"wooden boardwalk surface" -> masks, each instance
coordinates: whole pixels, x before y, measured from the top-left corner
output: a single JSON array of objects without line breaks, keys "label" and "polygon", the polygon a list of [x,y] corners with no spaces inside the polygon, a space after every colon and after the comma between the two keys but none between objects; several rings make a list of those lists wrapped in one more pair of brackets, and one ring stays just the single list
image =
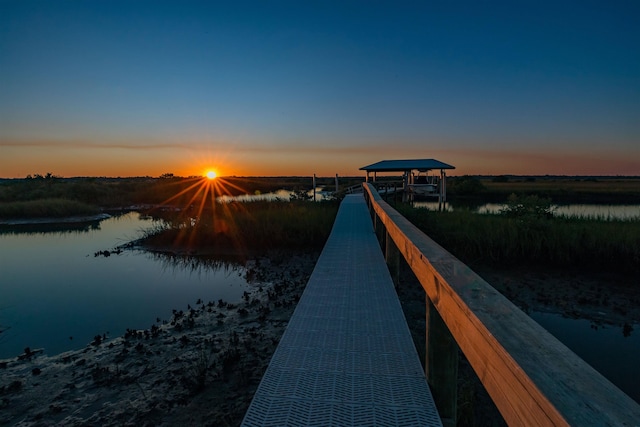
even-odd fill
[{"label": "wooden boardwalk surface", "polygon": [[333,229],[303,294],[244,418],[242,426],[344,426],[353,425],[442,426],[438,415],[388,270],[372,226],[371,219],[362,194],[347,195],[340,207]]}]

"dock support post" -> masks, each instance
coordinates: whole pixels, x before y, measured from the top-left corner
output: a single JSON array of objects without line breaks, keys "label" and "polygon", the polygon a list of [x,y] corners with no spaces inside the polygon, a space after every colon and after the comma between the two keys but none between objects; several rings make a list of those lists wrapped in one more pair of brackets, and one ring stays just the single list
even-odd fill
[{"label": "dock support post", "polygon": [[458,360],[458,348],[455,340],[431,300],[426,295],[426,352],[425,373],[433,394],[436,405],[441,416],[444,427],[455,427],[457,422],[457,382]]},{"label": "dock support post", "polygon": [[316,174],[313,174],[313,180],[312,184],[313,188],[313,200],[315,203],[316,199]]},{"label": "dock support post", "polygon": [[402,198],[402,202],[404,203],[408,201],[409,184],[408,179],[409,181],[409,174],[406,170],[404,173],[403,171],[403,186],[402,191],[403,189]]},{"label": "dock support post", "polygon": [[374,232],[375,232],[377,240],[380,241],[379,234],[380,236],[380,232],[379,230],[382,225],[377,215],[374,210],[371,210],[370,212],[372,216]]},{"label": "dock support post", "polygon": [[395,286],[397,289],[399,287],[400,277],[399,273],[400,269],[400,253],[395,243],[390,235],[387,230],[386,234],[385,257],[386,262],[391,276]]},{"label": "dock support post", "polygon": [[374,213],[376,226],[375,227],[376,236],[379,244],[381,248],[385,248],[385,239],[387,232],[384,224],[375,212]]}]

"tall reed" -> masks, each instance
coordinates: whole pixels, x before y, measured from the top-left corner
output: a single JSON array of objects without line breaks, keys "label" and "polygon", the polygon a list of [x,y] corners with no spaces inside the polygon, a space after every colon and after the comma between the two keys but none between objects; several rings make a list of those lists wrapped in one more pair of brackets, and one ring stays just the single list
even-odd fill
[{"label": "tall reed", "polygon": [[296,249],[300,250],[321,248],[327,238],[332,226],[338,207],[338,201],[315,202],[256,201],[244,202],[216,203],[215,208],[207,207],[201,212],[159,212],[151,213],[166,220],[167,226],[149,233],[143,240],[148,244],[154,246],[172,246],[183,249],[196,250],[213,249],[217,251],[263,251],[273,249]]},{"label": "tall reed", "polygon": [[412,208],[406,205],[395,206],[404,216],[441,245],[463,261],[472,264],[478,262],[504,265],[531,264],[593,268],[613,268],[636,272],[640,272],[640,220],[617,220],[605,221],[581,218],[561,218],[526,216],[522,217],[490,214],[479,214],[468,211],[438,212]]}]

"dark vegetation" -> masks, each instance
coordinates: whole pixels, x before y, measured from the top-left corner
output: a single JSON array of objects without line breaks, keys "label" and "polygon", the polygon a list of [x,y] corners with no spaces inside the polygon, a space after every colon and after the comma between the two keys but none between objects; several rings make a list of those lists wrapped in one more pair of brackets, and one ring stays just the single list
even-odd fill
[{"label": "dark vegetation", "polygon": [[338,201],[311,202],[307,201],[256,201],[244,202],[218,203],[214,210],[208,206],[197,217],[192,210],[180,211],[158,211],[153,214],[164,219],[164,226],[150,230],[140,242],[153,248],[187,251],[196,254],[216,254],[239,255],[261,253],[279,249],[308,251],[321,248],[328,237],[338,208]]},{"label": "dark vegetation", "polygon": [[[159,178],[75,178],[65,179],[48,174],[28,178],[0,181],[0,218],[17,219],[90,215],[104,211],[115,213],[134,209],[164,220],[163,225],[147,231],[145,236],[138,243],[163,250],[191,254],[238,254],[259,253],[275,249],[299,250],[316,249],[325,243],[338,207],[337,199],[312,203],[307,193],[312,188],[313,180],[309,177],[293,177],[259,178],[227,177],[209,181],[200,177],[182,178],[167,174]],[[270,193],[283,188],[293,192],[289,200],[244,202],[212,203],[213,196]],[[335,189],[335,178],[318,178],[315,185]],[[339,184],[343,187],[363,180],[361,178],[342,178]]]},{"label": "dark vegetation", "polygon": [[447,193],[454,199],[477,199],[483,202],[504,202],[510,194],[527,195],[536,195],[543,198],[550,198],[555,203],[637,203],[640,198],[640,177],[578,177],[556,176],[524,176],[502,175],[500,176],[470,176],[450,177],[447,181]]},{"label": "dark vegetation", "polygon": [[[594,270],[605,268],[640,275],[640,218],[621,220],[594,217],[590,218],[558,217],[553,215],[553,203],[592,203],[637,204],[640,199],[640,177],[604,177],[506,176],[494,177],[468,176],[451,177],[447,179],[448,203],[455,208],[452,212],[434,212],[400,203],[396,196],[394,203],[396,209],[433,239],[472,268],[479,265],[504,268],[518,266],[548,266]],[[474,213],[473,209],[488,202],[503,203],[505,207],[500,215]],[[386,177],[382,180],[397,181],[398,177]]]},{"label": "dark vegetation", "polygon": [[[298,249],[319,247],[325,242],[337,209],[337,201],[308,203],[307,191],[312,188],[312,177],[225,177],[209,182],[200,177],[182,178],[167,174],[157,178],[61,178],[51,174],[30,176],[25,179],[0,180],[0,218],[27,218],[49,216],[87,215],[104,210],[138,209],[163,219],[166,225],[150,231],[145,238],[148,244],[165,247],[174,246],[187,251],[210,250],[214,252],[281,248]],[[640,267],[640,221],[563,218],[552,218],[551,202],[574,200],[600,201],[604,199],[618,203],[640,200],[640,178],[620,177],[525,177],[507,176],[487,177],[461,176],[448,178],[449,202],[454,203],[472,200],[509,202],[502,215],[481,215],[457,208],[452,212],[432,212],[398,204],[397,209],[433,238],[465,262],[503,265],[527,263],[564,266],[604,266],[637,271]],[[210,204],[211,196],[269,193],[280,189],[294,191],[290,201]],[[361,177],[340,178],[341,189],[362,182]],[[336,181],[331,177],[317,179],[317,185],[333,190]],[[393,177],[379,177],[381,181],[398,179]]]},{"label": "dark vegetation", "polygon": [[[312,188],[312,177],[225,177],[209,182],[200,177],[182,178],[167,174],[157,178],[61,178],[50,174],[0,181],[0,218],[56,217],[93,214],[100,211],[135,208],[166,220],[166,226],[147,232],[146,242],[158,246],[175,246],[186,251],[210,250],[217,252],[224,248],[228,251],[281,248],[297,249],[320,247],[326,239],[337,209],[337,201],[309,203],[306,192]],[[551,202],[574,200],[608,200],[620,203],[640,200],[640,178],[620,177],[519,177],[506,175],[494,177],[461,176],[448,178],[449,202],[474,199],[485,202],[496,198],[508,204],[502,215],[482,215],[456,208],[453,212],[429,212],[398,204],[397,208],[409,219],[466,263],[488,263],[506,265],[526,262],[562,266],[609,266],[633,271],[640,269],[640,222],[592,219],[552,218]],[[293,191],[290,201],[210,204],[212,196],[269,193],[281,189]],[[317,185],[333,190],[336,181],[331,177],[317,179]],[[361,182],[361,178],[340,178],[341,189]],[[393,177],[379,177],[380,181],[398,179]]]},{"label": "dark vegetation", "polygon": [[[536,195],[543,198],[550,198],[555,204],[584,203],[636,204],[640,199],[640,177],[609,176],[601,177],[545,176],[519,176],[511,175],[489,176],[476,176],[464,175],[447,177],[447,193],[449,202],[471,206],[489,203],[504,203],[511,194],[526,195]],[[377,176],[377,182],[382,185],[387,183],[401,187],[402,183],[402,176]]]},{"label": "dark vegetation", "polygon": [[[0,218],[11,218],[58,217],[76,214],[81,215],[102,210],[115,210],[143,205],[161,205],[183,207],[198,204],[203,194],[194,197],[205,181],[201,177],[181,178],[168,173],[158,178],[145,177],[131,178],[62,178],[49,174],[30,176],[24,179],[8,179],[0,180]],[[312,190],[312,177],[222,177],[215,181],[216,196],[223,195],[236,196],[246,194],[250,195],[273,192],[280,189],[304,191]],[[335,185],[335,178],[317,178],[316,185],[333,190]],[[362,182],[361,177],[341,178],[339,183],[341,188]]]},{"label": "dark vegetation", "polygon": [[455,210],[451,212],[439,212],[413,208],[405,204],[396,204],[398,211],[437,242],[468,265],[484,264],[504,267],[511,265],[538,265],[595,269],[606,267],[640,274],[640,220],[603,220],[595,218],[574,218],[552,217],[551,200],[534,195],[524,196],[512,195],[500,215],[475,213],[463,210]]},{"label": "dark vegetation", "polygon": [[27,218],[48,217],[59,218],[73,216],[90,215],[94,215],[100,212],[100,209],[95,206],[80,201],[61,198],[46,198],[34,200],[18,201],[10,203],[0,203],[0,218]]}]

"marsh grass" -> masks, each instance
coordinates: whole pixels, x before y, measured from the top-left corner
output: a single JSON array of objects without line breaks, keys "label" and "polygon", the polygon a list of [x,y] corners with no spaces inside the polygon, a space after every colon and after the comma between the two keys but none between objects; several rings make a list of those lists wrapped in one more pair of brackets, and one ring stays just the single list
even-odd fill
[{"label": "marsh grass", "polygon": [[[577,213],[567,214],[562,214],[554,213],[554,217],[559,219],[570,220],[584,220],[600,222],[604,222],[621,221],[618,215],[611,212],[606,213],[594,214]],[[633,221],[640,222],[640,213],[636,215],[630,215],[621,220],[626,222]]]},{"label": "marsh grass", "polygon": [[406,205],[397,205],[397,209],[410,221],[454,255],[469,264],[484,263],[507,266],[521,264],[551,265],[560,267],[601,268],[613,268],[636,273],[640,272],[640,220],[616,220],[602,221],[597,219],[564,217],[557,218],[532,215],[513,216],[505,215],[479,214],[468,211],[438,212],[412,208]]},{"label": "marsh grass", "polygon": [[[158,178],[144,177],[116,178],[94,177],[64,178],[52,176],[40,177],[36,178],[0,180],[0,202],[22,201],[49,198],[61,198],[77,200],[100,206],[120,206],[137,203],[161,203],[188,188],[203,178],[162,177]],[[224,194],[231,196],[274,192],[281,189],[312,189],[312,177],[219,177],[220,182],[225,186]],[[317,177],[316,185],[334,189],[335,178]],[[342,188],[362,181],[362,177],[340,177],[339,183]],[[191,193],[175,202],[191,201]]]},{"label": "marsh grass", "polygon": [[34,218],[51,217],[58,218],[71,216],[92,215],[99,213],[99,209],[91,205],[75,200],[71,200],[60,198],[49,198],[43,199],[24,201],[5,202],[0,204],[0,218]]},{"label": "marsh grass", "polygon": [[330,232],[339,205],[337,201],[318,202],[298,201],[255,201],[244,202],[216,203],[215,208],[208,207],[198,215],[194,212],[151,212],[167,221],[165,226],[148,231],[142,240],[143,244],[158,247],[172,247],[183,250],[208,250],[238,253],[267,251],[274,249],[289,249],[312,250],[322,247]]}]

